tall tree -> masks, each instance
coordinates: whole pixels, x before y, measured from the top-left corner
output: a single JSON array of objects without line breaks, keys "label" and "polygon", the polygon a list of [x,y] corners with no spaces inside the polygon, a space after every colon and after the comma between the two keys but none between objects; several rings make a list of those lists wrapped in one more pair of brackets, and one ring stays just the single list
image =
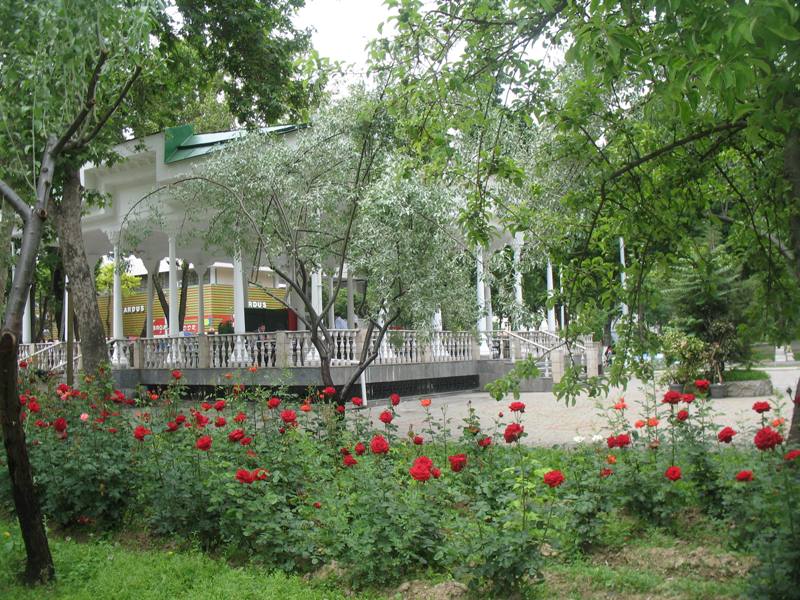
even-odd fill
[{"label": "tall tree", "polygon": [[11,2],[0,4],[0,19],[4,24],[0,37],[0,117],[3,123],[0,144],[3,160],[0,164],[0,195],[16,212],[23,228],[21,251],[6,308],[0,340],[0,417],[15,506],[27,552],[25,579],[30,583],[49,580],[55,572],[34,488],[21,420],[17,386],[18,345],[26,296],[29,290],[45,222],[48,217],[57,164],[66,156],[87,152],[118,107],[123,90],[118,85],[120,73],[137,74],[136,62],[149,52],[150,6],[144,3],[123,7],[112,1],[72,2],[68,5],[59,0],[45,0],[34,2]]}]

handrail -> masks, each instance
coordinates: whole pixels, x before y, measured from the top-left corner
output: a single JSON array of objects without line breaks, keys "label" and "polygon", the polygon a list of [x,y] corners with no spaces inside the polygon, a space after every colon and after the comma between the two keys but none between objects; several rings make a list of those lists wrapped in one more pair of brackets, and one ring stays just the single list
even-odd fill
[{"label": "handrail", "polygon": [[563,340],[561,340],[561,344],[549,347],[543,345],[521,336],[511,331],[504,332],[511,337],[515,338],[520,341],[539,348],[544,351],[550,352],[555,349],[564,344]]}]

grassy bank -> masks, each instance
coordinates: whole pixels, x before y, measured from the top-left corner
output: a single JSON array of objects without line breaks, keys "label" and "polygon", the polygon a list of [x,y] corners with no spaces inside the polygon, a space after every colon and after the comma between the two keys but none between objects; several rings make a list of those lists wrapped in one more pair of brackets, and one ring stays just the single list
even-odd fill
[{"label": "grassy bank", "polygon": [[126,600],[202,599],[206,600],[251,599],[335,600],[347,597],[339,590],[279,572],[270,572],[254,567],[235,568],[196,551],[132,550],[116,542],[93,540],[82,542],[51,535],[51,545],[58,579],[48,586],[32,589],[18,584],[17,575],[23,568],[24,549],[18,527],[13,521],[4,518],[0,523],[0,596],[4,600]]}]

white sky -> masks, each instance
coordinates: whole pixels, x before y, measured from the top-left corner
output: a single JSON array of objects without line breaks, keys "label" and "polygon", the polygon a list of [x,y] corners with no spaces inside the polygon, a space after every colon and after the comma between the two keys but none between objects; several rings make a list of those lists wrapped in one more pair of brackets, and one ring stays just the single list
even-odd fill
[{"label": "white sky", "polygon": [[342,61],[351,65],[349,81],[357,81],[365,75],[368,54],[366,48],[367,43],[379,35],[377,29],[379,24],[388,18],[390,12],[381,0],[306,0],[306,4],[298,13],[294,21],[297,27],[312,29],[312,44],[319,54],[334,60]]}]

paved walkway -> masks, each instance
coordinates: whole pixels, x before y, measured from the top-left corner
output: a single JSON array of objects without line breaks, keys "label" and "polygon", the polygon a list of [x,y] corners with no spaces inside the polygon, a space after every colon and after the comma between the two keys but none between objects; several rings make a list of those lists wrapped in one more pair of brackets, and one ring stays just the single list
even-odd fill
[{"label": "paved walkway", "polygon": [[[579,397],[574,406],[567,406],[550,393],[523,393],[519,399],[526,404],[526,411],[522,416],[522,422],[528,435],[524,440],[529,444],[545,446],[573,444],[576,436],[590,437],[596,434],[606,437],[610,432],[600,407],[609,408],[623,396],[629,408],[627,412],[631,425],[641,414],[641,409],[646,396],[641,382],[635,380],[629,383],[627,390],[613,390],[607,398],[595,399]],[[470,405],[475,410],[484,431],[492,433],[501,421],[503,427],[513,419],[507,405],[514,399],[498,402],[483,391],[431,396],[430,413],[435,420],[442,420],[443,415],[448,419],[451,434],[458,436]],[[752,410],[753,401],[767,399],[764,397],[722,398],[713,402],[718,415],[715,421],[720,424],[733,426],[737,430],[753,429],[759,420]],[[780,414],[789,421],[793,407],[786,392],[787,387],[794,389],[800,375],[800,366],[767,369],[774,386],[773,398],[781,404]],[[420,405],[418,397],[405,397],[397,408],[398,416],[394,421],[402,435],[410,428],[428,438],[424,407]],[[383,407],[382,403],[370,403],[370,413],[376,426],[383,426],[377,418]],[[657,389],[657,398],[659,403],[665,389]],[[773,418],[779,413],[770,413]],[[501,411],[505,417],[498,417]]]}]

